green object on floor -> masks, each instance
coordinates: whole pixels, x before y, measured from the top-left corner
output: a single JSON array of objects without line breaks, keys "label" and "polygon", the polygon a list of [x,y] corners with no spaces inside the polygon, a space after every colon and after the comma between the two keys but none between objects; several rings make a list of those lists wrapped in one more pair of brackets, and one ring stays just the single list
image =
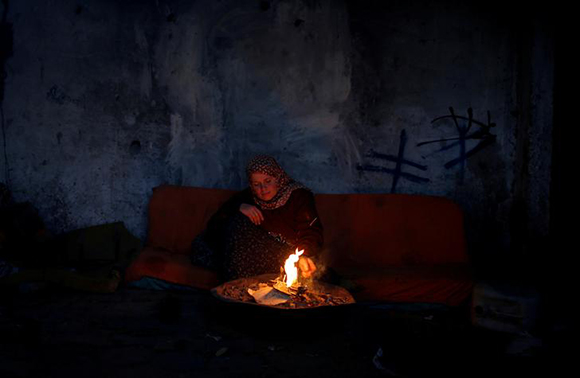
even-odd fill
[{"label": "green object on floor", "polygon": [[90,265],[111,263],[126,264],[141,250],[142,246],[141,241],[130,233],[125,227],[123,222],[113,223],[93,226],[69,232],[62,236],[63,256],[65,261],[70,265]]},{"label": "green object on floor", "polygon": [[122,279],[122,273],[131,261],[141,250],[142,244],[140,240],[134,236],[127,230],[122,222],[93,226],[73,231],[60,236],[57,242],[60,258],[58,262],[67,267],[55,266],[25,268],[0,280],[0,286],[22,287],[25,283],[40,282],[50,283],[77,290],[100,293],[108,293],[116,291]]}]

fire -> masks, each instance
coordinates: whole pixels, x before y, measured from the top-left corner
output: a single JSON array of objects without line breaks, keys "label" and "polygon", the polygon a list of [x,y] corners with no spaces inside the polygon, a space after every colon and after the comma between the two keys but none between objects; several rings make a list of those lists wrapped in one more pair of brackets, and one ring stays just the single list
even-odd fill
[{"label": "fire", "polygon": [[285,279],[287,287],[291,287],[297,280],[298,276],[298,270],[296,266],[300,256],[303,254],[304,250],[299,251],[297,247],[294,254],[291,254],[285,262],[284,266],[284,270],[286,275],[286,279]]}]

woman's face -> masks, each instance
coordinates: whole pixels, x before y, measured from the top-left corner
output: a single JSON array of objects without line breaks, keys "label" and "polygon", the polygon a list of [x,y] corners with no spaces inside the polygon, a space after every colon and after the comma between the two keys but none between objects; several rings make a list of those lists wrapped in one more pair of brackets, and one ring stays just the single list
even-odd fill
[{"label": "woman's face", "polygon": [[261,173],[251,173],[250,180],[250,186],[255,196],[264,201],[268,201],[272,199],[277,193],[279,189],[277,181],[275,178],[267,174]]}]

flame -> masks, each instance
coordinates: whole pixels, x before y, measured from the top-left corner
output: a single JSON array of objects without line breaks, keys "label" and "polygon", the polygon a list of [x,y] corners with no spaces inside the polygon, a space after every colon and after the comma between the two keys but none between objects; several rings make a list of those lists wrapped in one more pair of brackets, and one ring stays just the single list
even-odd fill
[{"label": "flame", "polygon": [[296,263],[298,262],[300,255],[303,255],[304,250],[299,251],[297,247],[294,254],[291,254],[285,262],[284,266],[284,270],[286,274],[286,287],[290,287],[297,281],[298,275],[298,270],[296,267]]}]

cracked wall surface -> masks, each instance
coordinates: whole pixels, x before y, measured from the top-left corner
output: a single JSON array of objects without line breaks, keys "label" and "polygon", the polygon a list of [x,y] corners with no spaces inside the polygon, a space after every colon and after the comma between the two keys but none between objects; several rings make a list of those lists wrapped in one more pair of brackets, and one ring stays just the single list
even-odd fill
[{"label": "cracked wall surface", "polygon": [[[4,81],[5,147],[2,155],[2,181],[8,181],[16,199],[33,202],[54,233],[119,220],[142,239],[146,234],[146,206],[153,187],[165,184],[241,189],[245,186],[244,165],[254,153],[273,154],[293,177],[320,193],[391,192],[445,196],[459,203],[465,211],[469,243],[474,254],[500,256],[531,234],[543,238],[548,231],[551,142],[551,99],[553,63],[549,30],[542,28],[543,20],[515,9],[499,12],[483,3],[433,2],[277,1],[71,1],[8,1],[5,22],[11,24],[13,53],[2,61],[6,75]],[[466,119],[436,118],[450,115],[450,107],[457,116],[468,118],[469,108],[478,124],[458,144],[458,127],[469,127]],[[523,230],[513,226],[525,222]]]}]

